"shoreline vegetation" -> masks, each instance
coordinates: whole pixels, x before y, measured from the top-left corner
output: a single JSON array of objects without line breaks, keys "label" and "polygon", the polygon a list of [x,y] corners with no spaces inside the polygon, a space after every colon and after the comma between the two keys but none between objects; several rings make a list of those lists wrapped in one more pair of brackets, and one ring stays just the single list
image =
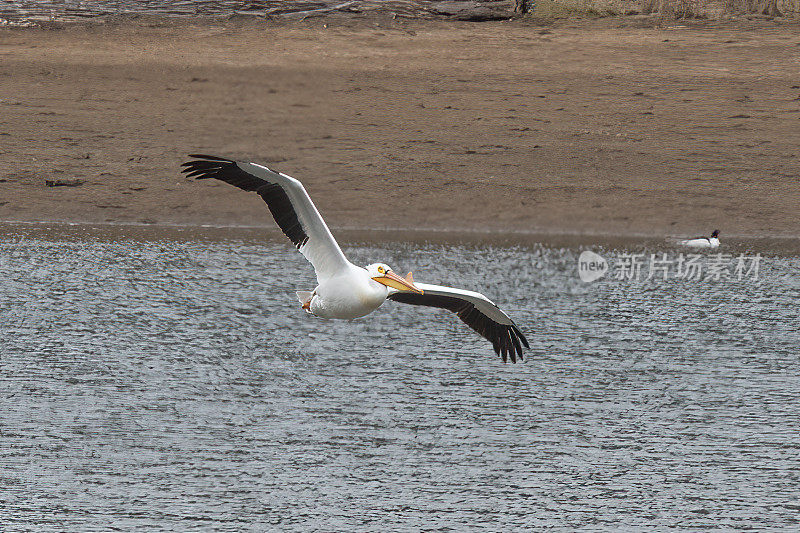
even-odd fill
[{"label": "shoreline vegetation", "polygon": [[732,20],[738,18],[752,19],[761,18],[770,20],[785,17],[791,19],[800,15],[800,3],[795,0],[638,0],[634,1],[618,0],[515,0],[514,13],[542,19],[553,18],[588,17],[654,16],[659,20],[715,19],[720,20]]},{"label": "shoreline vegetation", "polygon": [[703,234],[713,229],[746,240],[800,240],[800,81],[795,70],[800,51],[797,22],[761,17],[678,21],[639,16],[541,21],[530,17],[478,23],[336,11],[324,16],[275,21],[245,17],[199,19],[128,16],[70,24],[46,23],[30,28],[0,27],[0,217],[1,221],[160,226],[270,226],[269,213],[259,198],[220,184],[196,183],[178,174],[188,153],[204,152],[264,163],[302,180],[331,228],[390,228],[456,234],[613,236],[656,239]]}]

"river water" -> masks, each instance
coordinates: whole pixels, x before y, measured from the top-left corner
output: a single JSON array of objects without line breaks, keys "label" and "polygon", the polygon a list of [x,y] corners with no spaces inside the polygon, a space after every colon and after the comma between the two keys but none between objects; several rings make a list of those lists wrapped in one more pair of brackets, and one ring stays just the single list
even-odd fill
[{"label": "river water", "polygon": [[[761,256],[758,279],[617,279],[611,274],[588,284],[577,276],[578,248],[393,244],[348,246],[345,253],[359,264],[382,260],[403,272],[413,268],[416,280],[481,290],[514,316],[532,344],[524,364],[503,364],[485,341],[447,313],[388,303],[366,320],[329,322],[303,314],[292,291],[314,288],[313,271],[289,244],[255,239],[156,239],[31,236],[6,232],[0,240],[0,518],[3,531],[522,531],[536,528],[562,530],[797,530],[800,513],[800,373],[798,315],[800,259],[790,256]],[[628,251],[596,248],[606,258]]]}]

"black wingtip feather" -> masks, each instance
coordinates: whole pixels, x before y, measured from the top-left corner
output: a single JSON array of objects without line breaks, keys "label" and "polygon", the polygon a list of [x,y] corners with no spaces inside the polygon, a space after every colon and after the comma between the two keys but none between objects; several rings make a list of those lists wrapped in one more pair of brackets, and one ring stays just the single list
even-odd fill
[{"label": "black wingtip feather", "polygon": [[523,353],[521,345],[517,335],[512,330],[511,335],[510,335],[520,360],[523,360]]},{"label": "black wingtip feather", "polygon": [[526,338],[519,328],[515,325],[512,325],[513,329],[516,334],[521,341],[524,346],[529,349],[530,347]]}]

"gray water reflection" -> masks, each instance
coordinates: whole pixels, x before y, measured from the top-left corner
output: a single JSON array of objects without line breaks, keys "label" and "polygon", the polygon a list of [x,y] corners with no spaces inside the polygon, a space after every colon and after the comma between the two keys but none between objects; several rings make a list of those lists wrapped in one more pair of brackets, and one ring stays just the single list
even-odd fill
[{"label": "gray water reflection", "polygon": [[7,237],[0,242],[0,409],[0,517],[5,531],[144,530],[260,531],[515,530],[545,526],[562,530],[635,529],[796,528],[800,506],[800,384],[797,258],[764,258],[760,281],[631,283],[608,279],[584,285],[575,274],[577,250],[430,246],[354,247],[346,253],[360,264],[383,259],[398,270],[413,269],[417,279],[481,289],[515,316],[532,342],[524,365],[503,365],[485,342],[447,314],[389,303],[367,320],[345,322],[316,320],[300,310],[292,291],[315,286],[311,270],[298,254],[284,243],[222,242],[47,241]]}]

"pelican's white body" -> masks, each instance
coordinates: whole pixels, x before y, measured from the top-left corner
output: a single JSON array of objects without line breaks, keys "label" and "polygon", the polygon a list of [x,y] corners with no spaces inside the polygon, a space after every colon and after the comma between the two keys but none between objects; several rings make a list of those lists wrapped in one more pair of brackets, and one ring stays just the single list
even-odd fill
[{"label": "pelican's white body", "polygon": [[720,243],[718,238],[714,237],[707,238],[703,236],[702,238],[698,238],[680,241],[680,244],[690,247],[699,248],[715,248],[719,247]]},{"label": "pelican's white body", "polygon": [[374,311],[384,302],[388,294],[388,287],[371,279],[377,272],[373,274],[347,260],[302,184],[297,180],[287,175],[275,172],[261,165],[239,162],[238,165],[241,169],[274,183],[279,183],[290,198],[293,208],[310,239],[298,249],[314,266],[319,284],[311,294],[311,299],[307,311],[316,316],[324,318],[352,319],[362,317]]},{"label": "pelican's white body", "polygon": [[324,318],[353,319],[365,316],[380,307],[386,299],[389,290],[386,286],[373,280],[369,272],[363,268],[350,264],[335,275],[322,281],[313,291],[309,311],[313,315]]}]

